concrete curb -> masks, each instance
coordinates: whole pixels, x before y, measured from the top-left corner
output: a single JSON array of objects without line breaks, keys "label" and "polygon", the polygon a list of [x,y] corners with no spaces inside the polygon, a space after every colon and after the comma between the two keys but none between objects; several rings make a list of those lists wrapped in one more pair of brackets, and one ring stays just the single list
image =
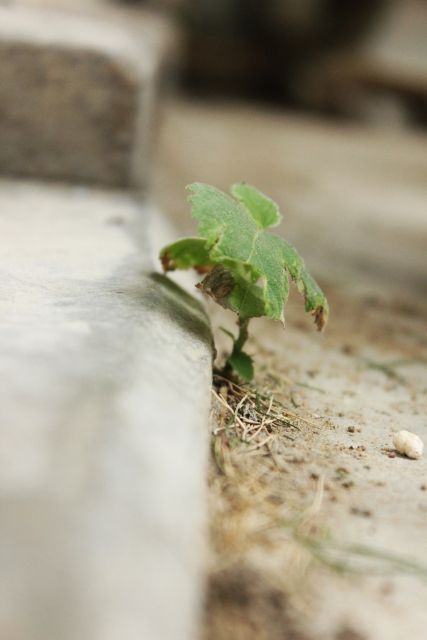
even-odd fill
[{"label": "concrete curb", "polygon": [[210,327],[201,306],[162,275],[152,273],[148,233],[150,212],[127,195],[73,187],[56,187],[0,181],[0,256],[1,262],[0,341],[1,405],[0,428],[0,567],[0,624],[4,634],[17,640],[123,640],[195,640],[203,591],[201,559],[204,532],[207,431],[211,377]]}]

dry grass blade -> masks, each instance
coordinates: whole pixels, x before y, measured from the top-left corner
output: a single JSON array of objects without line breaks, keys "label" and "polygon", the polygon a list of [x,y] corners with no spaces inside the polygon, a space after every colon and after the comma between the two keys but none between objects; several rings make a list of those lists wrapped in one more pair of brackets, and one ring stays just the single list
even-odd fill
[{"label": "dry grass blade", "polygon": [[[277,412],[271,413],[274,401],[272,397],[268,399],[268,403],[263,400],[261,405],[250,391],[231,382],[227,388],[227,399],[224,398],[221,392],[213,389],[214,396],[228,416],[232,417],[232,425],[228,425],[228,433],[232,430],[242,445],[251,443],[250,447],[244,447],[243,451],[247,453],[261,449],[273,439],[281,427],[293,426]],[[224,423],[224,416],[222,416],[221,425],[216,428],[216,434],[227,431]]]}]

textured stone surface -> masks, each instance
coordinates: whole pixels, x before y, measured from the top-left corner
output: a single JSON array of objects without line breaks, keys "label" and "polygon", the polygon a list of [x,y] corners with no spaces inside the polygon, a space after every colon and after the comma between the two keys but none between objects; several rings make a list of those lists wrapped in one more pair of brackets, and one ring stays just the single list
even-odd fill
[{"label": "textured stone surface", "polygon": [[101,7],[89,2],[87,12],[64,5],[56,9],[48,6],[27,6],[23,3],[0,5],[0,172],[35,177],[44,177],[117,186],[142,186],[146,180],[151,143],[151,131],[155,123],[157,80],[162,65],[173,47],[173,31],[165,20],[145,12]]},{"label": "textured stone surface", "polygon": [[205,431],[210,395],[211,354],[208,322],[197,302],[160,275],[153,275],[146,232],[151,228],[150,213],[127,196],[79,188],[47,187],[3,181],[0,185],[0,407],[0,627],[2,637],[17,640],[123,640],[190,640],[196,637],[197,613],[202,592],[199,567],[204,513]]}]

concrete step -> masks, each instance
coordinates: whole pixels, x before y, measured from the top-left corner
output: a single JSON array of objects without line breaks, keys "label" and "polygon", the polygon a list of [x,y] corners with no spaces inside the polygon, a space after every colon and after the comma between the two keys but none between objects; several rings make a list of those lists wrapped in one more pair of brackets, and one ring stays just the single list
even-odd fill
[{"label": "concrete step", "polygon": [[211,355],[209,324],[197,301],[162,276],[154,274],[149,235],[155,213],[125,194],[78,187],[48,186],[2,180],[0,184],[0,462],[0,626],[2,637],[23,640],[186,640],[196,639],[198,614],[202,592],[200,559],[202,551],[207,423],[210,395]]},{"label": "concrete step", "polygon": [[158,83],[162,70],[175,51],[176,32],[165,18],[135,7],[129,8],[88,1],[84,4],[68,2],[55,3],[22,1],[0,5],[0,173],[121,187],[141,187],[146,183],[158,106],[157,101]]}]

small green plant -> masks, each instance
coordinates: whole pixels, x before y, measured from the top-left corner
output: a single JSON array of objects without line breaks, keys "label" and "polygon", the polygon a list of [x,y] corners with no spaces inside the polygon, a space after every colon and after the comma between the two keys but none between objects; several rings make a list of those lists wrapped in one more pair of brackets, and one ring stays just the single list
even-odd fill
[{"label": "small green plant", "polygon": [[318,330],[324,329],[328,315],[328,303],[323,293],[315,281],[306,270],[302,259],[292,245],[279,236],[266,230],[280,224],[281,216],[278,205],[254,187],[244,183],[234,184],[231,188],[232,197],[207,184],[193,183],[186,188],[192,193],[189,198],[192,208],[192,215],[198,222],[199,237],[184,238],[162,249],[160,256],[165,271],[193,268],[204,277],[197,287],[223,307],[237,313],[239,330],[237,337],[229,334],[233,341],[233,348],[226,362],[223,374],[229,377],[234,370],[246,383],[253,378],[253,360],[243,349],[248,337],[248,325],[251,318],[263,316],[284,322],[284,309],[289,293],[289,276],[305,299],[305,310],[313,314]]}]

